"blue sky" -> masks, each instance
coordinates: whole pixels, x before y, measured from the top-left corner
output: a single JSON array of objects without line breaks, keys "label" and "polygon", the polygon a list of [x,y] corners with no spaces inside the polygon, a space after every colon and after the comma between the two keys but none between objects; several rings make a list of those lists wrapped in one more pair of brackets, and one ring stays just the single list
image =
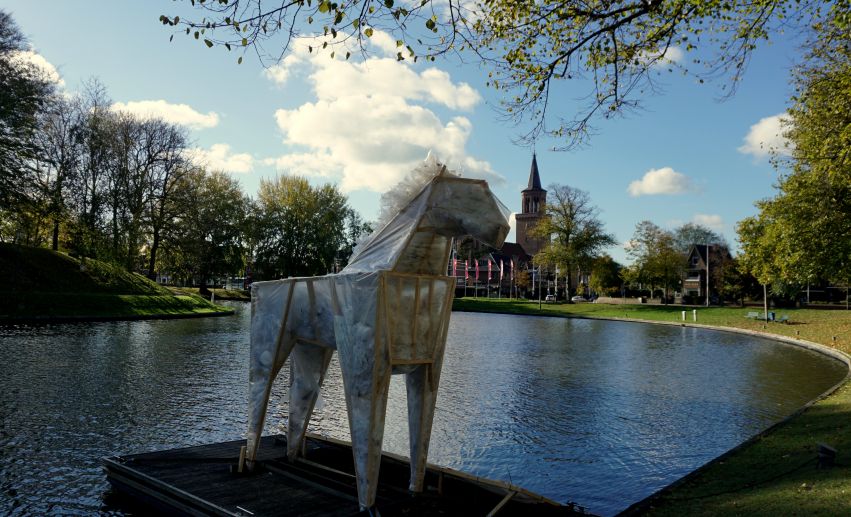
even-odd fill
[{"label": "blue sky", "polygon": [[[159,14],[177,14],[178,2],[0,0],[0,8],[10,11],[39,55],[56,68],[66,90],[77,91],[85,79],[97,77],[107,88],[113,101],[125,109],[163,114],[188,126],[198,159],[232,173],[250,196],[255,194],[261,178],[288,173],[307,175],[313,183],[336,182],[366,219],[376,218],[380,193],[393,185],[430,148],[470,176],[485,177],[510,210],[520,210],[520,192],[528,178],[532,150],[511,143],[525,129],[505,123],[493,108],[500,96],[485,86],[486,72],[476,66],[437,61],[429,64],[399,64],[385,57],[381,38],[375,36],[372,58],[365,63],[316,58],[299,50],[280,66],[266,70],[251,53],[237,66],[237,54],[207,47],[180,34],[169,44],[170,31],[158,22]],[[721,103],[721,82],[700,83],[676,72],[659,77],[665,93],[646,99],[643,111],[599,124],[589,146],[573,152],[554,152],[549,149],[558,142],[542,140],[536,145],[542,182],[566,184],[589,191],[607,227],[624,244],[631,236],[637,222],[647,219],[667,228],[695,220],[720,231],[735,244],[735,222],[756,212],[752,202],[771,195],[778,173],[769,165],[764,146],[777,145],[777,118],[790,102],[789,70],[797,55],[795,42],[781,39],[757,51],[735,96]],[[566,114],[577,108],[573,95],[560,93],[550,104]],[[617,260],[625,261],[623,245],[608,250]]]}]

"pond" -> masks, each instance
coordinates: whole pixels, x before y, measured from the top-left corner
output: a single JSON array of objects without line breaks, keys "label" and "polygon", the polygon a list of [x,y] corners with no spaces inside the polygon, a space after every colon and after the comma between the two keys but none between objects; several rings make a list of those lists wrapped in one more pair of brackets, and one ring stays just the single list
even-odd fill
[{"label": "pond", "polygon": [[[845,366],[820,354],[760,338],[693,328],[606,321],[460,313],[453,313],[433,432],[429,461],[482,476],[508,481],[564,502],[575,502],[600,515],[614,514],[675,480],[779,420],[839,381],[845,374]],[[97,323],[72,325],[0,328],[0,514],[61,514],[122,513],[124,509],[113,504],[98,460],[104,456],[222,441],[244,436],[246,416],[249,305],[234,303],[236,316],[193,320]],[[345,439],[348,434],[339,368],[334,360],[311,428],[315,432]],[[403,378],[394,376],[388,409],[385,449],[406,455],[407,437]],[[287,377],[283,371],[275,386],[266,432],[282,432]]]}]

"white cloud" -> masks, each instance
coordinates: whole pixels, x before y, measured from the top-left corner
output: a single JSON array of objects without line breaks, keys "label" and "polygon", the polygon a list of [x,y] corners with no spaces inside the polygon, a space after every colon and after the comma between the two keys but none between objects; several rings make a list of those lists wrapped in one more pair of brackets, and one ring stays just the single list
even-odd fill
[{"label": "white cloud", "polygon": [[692,220],[693,222],[707,227],[720,233],[724,230],[724,224],[723,220],[721,216],[716,214],[695,214]]},{"label": "white cloud", "polygon": [[627,189],[630,195],[634,197],[645,195],[657,195],[661,194],[670,195],[682,194],[693,190],[694,188],[691,180],[684,174],[678,172],[669,167],[664,167],[659,169],[652,169],[646,172],[642,178],[631,182]]},{"label": "white cloud", "polygon": [[333,100],[358,96],[385,96],[439,104],[454,110],[470,110],[482,100],[478,92],[466,83],[453,83],[448,73],[435,68],[428,68],[418,73],[410,67],[390,58],[371,58],[359,63],[330,59],[324,56],[311,61],[316,66],[311,77],[317,97],[322,100]]},{"label": "white cloud", "polygon": [[646,65],[652,63],[652,68],[663,68],[680,63],[682,60],[685,54],[681,48],[672,46],[662,51],[650,52],[643,52],[638,55],[638,59],[640,63]]},{"label": "white cloud", "polygon": [[209,149],[197,148],[193,148],[188,151],[190,159],[199,166],[204,166],[211,170],[219,170],[232,173],[249,173],[253,168],[254,157],[247,153],[233,153],[229,144],[220,143],[212,145]]},{"label": "white cloud", "polygon": [[[271,79],[289,78],[294,66],[305,66],[315,99],[292,109],[279,109],[274,114],[285,144],[297,148],[296,152],[263,161],[285,172],[340,180],[340,189],[347,191],[366,189],[381,192],[392,186],[432,150],[451,167],[461,170],[466,176],[481,177],[500,185],[504,180],[488,162],[467,155],[465,148],[473,126],[467,117],[457,114],[444,121],[425,104],[433,104],[455,111],[471,111],[481,100],[479,93],[467,84],[453,82],[448,73],[434,68],[417,69],[407,63],[381,57],[373,57],[357,63],[344,60],[339,55],[333,60],[327,52],[323,55],[302,55],[284,66],[284,70],[266,75]],[[382,33],[375,31],[372,44],[389,53],[390,43],[382,41]]]},{"label": "white cloud", "polygon": [[278,63],[264,70],[263,75],[278,86],[283,86],[291,76],[294,69],[304,61],[302,56],[297,52],[292,52]]},{"label": "white cloud", "polygon": [[383,31],[375,30],[371,38],[369,38],[369,47],[377,50],[386,57],[395,57],[397,53],[400,50],[396,43],[396,40],[392,38],[389,34]]},{"label": "white cloud", "polygon": [[12,62],[24,63],[32,65],[42,73],[44,78],[62,88],[65,86],[65,83],[56,67],[40,54],[31,50],[25,51],[15,51],[12,57]]},{"label": "white cloud", "polygon": [[133,101],[125,103],[117,102],[110,107],[114,110],[126,112],[142,118],[160,118],[170,123],[182,125],[195,129],[200,129],[216,127],[219,122],[219,115],[211,111],[205,114],[199,112],[186,104],[178,104],[170,103],[164,100],[144,100],[142,101]]},{"label": "white cloud", "polygon": [[790,155],[792,147],[791,142],[782,135],[784,130],[783,123],[785,114],[781,113],[773,116],[762,118],[755,124],[751,126],[749,132],[744,138],[744,144],[738,148],[738,151],[744,154],[750,154],[758,159],[767,157],[774,152],[783,155]]}]

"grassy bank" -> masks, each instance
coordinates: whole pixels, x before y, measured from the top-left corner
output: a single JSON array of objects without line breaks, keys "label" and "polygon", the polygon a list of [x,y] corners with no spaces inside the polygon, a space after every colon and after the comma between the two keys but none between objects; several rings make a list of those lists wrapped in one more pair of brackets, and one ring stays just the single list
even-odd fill
[{"label": "grassy bank", "polygon": [[81,260],[45,249],[0,244],[0,322],[78,319],[147,318],[213,315],[231,313],[227,308],[213,304],[201,297],[184,294],[178,295],[140,275],[106,263],[89,259]]},{"label": "grassy bank", "polygon": [[[214,299],[217,300],[243,301],[247,302],[251,300],[249,290],[235,289],[209,288],[208,290],[214,295]],[[202,296],[200,293],[200,289],[195,287],[167,287],[171,292],[178,295],[195,295]]]},{"label": "grassy bank", "polygon": [[[845,385],[832,395],[816,403],[805,411],[702,471],[686,482],[662,495],[645,513],[663,516],[702,515],[851,515],[851,385]],[[778,315],[789,315],[789,324],[761,322],[745,318],[746,314],[755,309],[726,308],[698,308],[698,324],[732,327],[809,340],[849,353],[851,349],[851,311],[830,311],[811,309],[777,310]],[[506,300],[456,299],[454,309],[461,310],[573,317],[638,319],[656,321],[680,321],[683,308],[676,306],[572,304],[544,304],[539,311],[537,303]],[[837,449],[837,466],[829,469],[816,469],[815,450],[818,443],[828,444]],[[691,308],[687,318],[691,322]]]}]

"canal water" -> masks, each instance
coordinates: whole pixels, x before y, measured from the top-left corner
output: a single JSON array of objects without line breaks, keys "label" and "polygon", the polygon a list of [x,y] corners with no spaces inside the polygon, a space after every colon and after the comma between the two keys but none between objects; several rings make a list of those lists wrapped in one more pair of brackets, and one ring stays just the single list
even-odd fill
[{"label": "canal water", "polygon": [[[819,354],[759,338],[698,329],[619,322],[461,313],[452,314],[429,461],[482,476],[508,481],[563,502],[575,502],[598,514],[613,515],[778,421],[843,378],[844,366]],[[210,319],[0,328],[0,515],[122,513],[126,509],[113,504],[98,460],[103,456],[193,445],[241,438],[246,425],[249,305],[234,303],[236,316]],[[334,360],[311,429],[344,440],[348,434],[339,368]],[[405,455],[407,449],[404,383],[394,376],[388,409],[385,449]],[[266,432],[281,432],[285,413],[286,377],[282,372],[274,390]]]}]

